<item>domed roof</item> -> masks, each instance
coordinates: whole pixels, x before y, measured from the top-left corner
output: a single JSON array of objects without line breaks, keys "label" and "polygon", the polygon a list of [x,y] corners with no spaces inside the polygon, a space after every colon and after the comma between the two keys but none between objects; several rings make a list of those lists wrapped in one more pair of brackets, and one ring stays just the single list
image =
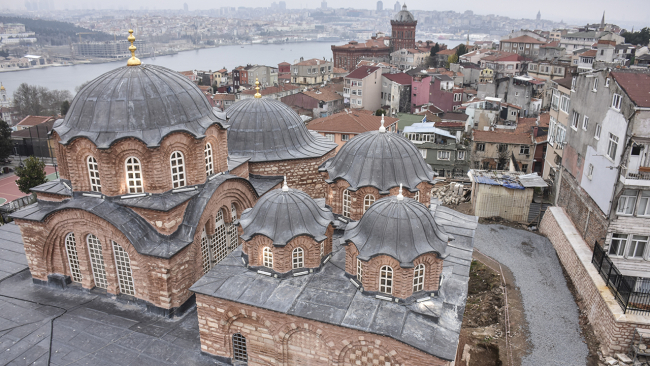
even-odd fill
[{"label": "domed roof", "polygon": [[348,224],[343,239],[346,243],[353,242],[359,251],[359,259],[366,261],[378,255],[388,255],[399,261],[401,267],[412,267],[415,259],[423,254],[435,252],[441,259],[447,256],[446,250],[448,241],[454,239],[443,228],[437,225],[430,211],[422,204],[412,199],[402,197],[400,192],[400,196],[390,196],[379,200],[372,204],[363,216],[360,221]]},{"label": "domed roof", "polygon": [[154,65],[123,66],[103,74],[86,85],[75,97],[65,118],[55,124],[54,129],[60,136],[63,144],[67,144],[73,139],[79,137],[88,137],[98,148],[107,148],[117,140],[129,137],[140,139],[149,147],[158,146],[163,138],[170,133],[178,131],[185,131],[197,137],[203,136],[207,128],[216,123],[222,126],[225,121],[215,115],[210,104],[199,88],[184,75],[163,67]]},{"label": "domed roof", "polygon": [[393,20],[397,22],[415,22],[415,19],[413,15],[407,9],[406,3],[402,6],[402,10],[398,12],[395,16]]},{"label": "domed roof", "polygon": [[257,235],[263,235],[271,239],[274,245],[283,246],[297,236],[304,235],[312,237],[318,242],[328,238],[325,234],[329,225],[334,221],[334,216],[330,210],[320,206],[307,194],[301,191],[287,188],[286,185],[281,189],[274,190],[261,197],[254,207],[243,212],[240,220],[243,230],[242,240],[248,241]]},{"label": "domed roof", "polygon": [[341,148],[335,157],[326,162],[321,169],[326,171],[329,175],[329,181],[333,181],[339,178],[346,180],[353,191],[366,186],[376,187],[382,193],[401,184],[415,191],[417,185],[424,181],[432,182],[434,173],[414,144],[403,136],[393,133],[377,131],[369,131],[354,137]]},{"label": "domed roof", "polygon": [[250,157],[252,162],[275,161],[319,157],[336,148],[337,144],[330,141],[321,135],[313,131],[309,131],[300,117],[287,105],[277,100],[262,98],[252,98],[240,101],[234,104],[226,110],[230,127],[228,131],[228,152],[232,155]]}]

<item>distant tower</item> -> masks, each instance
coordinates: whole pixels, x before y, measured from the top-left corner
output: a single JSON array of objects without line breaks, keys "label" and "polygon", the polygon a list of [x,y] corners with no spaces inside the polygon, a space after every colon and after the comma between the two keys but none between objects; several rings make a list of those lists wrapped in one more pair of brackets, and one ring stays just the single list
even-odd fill
[{"label": "distant tower", "polygon": [[184,11],[187,12],[188,12],[188,4],[186,3],[184,3]]},{"label": "distant tower", "polygon": [[605,26],[605,12],[604,10],[603,15],[601,21],[601,25],[600,23],[601,28],[604,28]]},{"label": "distant tower", "polygon": [[377,1],[377,12],[379,12],[383,11],[383,2],[381,1]]},{"label": "distant tower", "polygon": [[401,6],[399,2],[400,1],[396,1],[395,5],[394,6],[394,11],[395,11],[399,12],[401,8]]},{"label": "distant tower", "polygon": [[417,21],[415,20],[413,15],[407,9],[406,3],[404,4],[401,11],[397,13],[391,22],[392,31],[391,36],[391,50],[393,51],[405,48],[415,48],[415,37]]},{"label": "distant tower", "polygon": [[327,9],[327,3],[326,1],[322,1],[321,4],[321,8],[323,9]]},{"label": "distant tower", "polygon": [[537,21],[540,21],[541,19],[541,11],[538,11],[536,18]]},{"label": "distant tower", "polygon": [[280,0],[279,5],[280,10],[286,10],[286,3],[285,1],[281,1]]}]

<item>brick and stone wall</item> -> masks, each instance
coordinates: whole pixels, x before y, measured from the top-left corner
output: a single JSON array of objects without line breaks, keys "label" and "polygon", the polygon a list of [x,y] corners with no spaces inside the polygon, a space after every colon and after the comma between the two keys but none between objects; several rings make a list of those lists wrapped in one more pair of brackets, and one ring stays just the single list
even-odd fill
[{"label": "brick and stone wall", "polygon": [[319,174],[318,169],[321,164],[335,155],[335,149],[322,156],[317,158],[301,159],[264,162],[253,162],[249,163],[249,170],[250,174],[269,176],[286,176],[288,185],[290,188],[302,190],[313,198],[321,198],[325,197],[326,185],[322,176]]},{"label": "brick and stone wall", "polygon": [[[357,191],[349,191],[351,200],[350,213],[350,219],[357,221],[360,220],[364,213],[364,200],[367,194],[373,195],[376,201],[385,197],[398,195],[399,191],[399,187],[394,187],[390,189],[388,194],[380,194],[376,187],[360,187]],[[333,183],[327,185],[326,204],[332,208],[332,212],[343,216],[343,192],[350,186],[348,182],[339,178]],[[428,206],[431,197],[431,191],[434,186],[428,182],[422,182],[415,187],[419,190],[419,202],[423,203]],[[416,193],[403,188],[403,196],[411,198],[415,197]],[[320,173],[326,178],[328,173]]]},{"label": "brick and stone wall", "polygon": [[225,358],[233,358],[232,335],[238,332],[246,338],[249,366],[265,366],[286,365],[339,366],[370,365],[393,366],[420,365],[435,366],[450,365],[449,361],[442,360],[391,338],[272,311],[200,294],[197,294],[197,305],[202,351]]},{"label": "brick and stone wall", "polygon": [[560,260],[581,299],[581,310],[585,312],[600,342],[601,351],[607,356],[612,356],[616,353],[628,353],[636,327],[650,330],[650,316],[630,314],[625,314],[608,287],[591,262],[593,252],[576,227],[572,224],[569,216],[563,208],[557,207],[550,207],[546,212],[540,225],[540,232],[548,237],[556,250]]},{"label": "brick and stone wall", "polygon": [[[215,125],[206,130],[206,137],[202,139],[197,139],[191,135],[183,132],[176,132],[164,137],[159,147],[149,148],[140,140],[133,138],[128,138],[115,142],[109,149],[99,149],[89,140],[85,138],[76,138],[67,145],[55,144],[57,158],[59,162],[61,177],[70,180],[74,191],[91,191],[87,162],[88,157],[92,156],[97,160],[100,176],[102,193],[111,196],[119,195],[128,193],[126,178],[125,163],[129,157],[137,157],[141,163],[144,192],[161,193],[172,189],[170,158],[172,152],[179,151],[183,152],[186,176],[186,185],[202,184],[206,179],[206,170],[204,154],[205,145],[209,142],[212,146],[214,172],[227,171],[227,131]],[[54,131],[52,138],[56,141],[60,140]]]}]

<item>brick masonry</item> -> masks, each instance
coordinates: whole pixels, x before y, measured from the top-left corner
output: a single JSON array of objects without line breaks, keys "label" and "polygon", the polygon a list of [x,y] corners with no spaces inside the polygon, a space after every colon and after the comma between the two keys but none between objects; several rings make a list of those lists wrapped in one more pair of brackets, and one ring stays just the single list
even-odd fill
[{"label": "brick masonry", "polygon": [[562,264],[568,274],[582,301],[580,302],[581,310],[585,312],[600,342],[601,350],[605,356],[612,356],[616,353],[628,353],[636,327],[650,330],[650,317],[632,314],[625,314],[609,289],[591,262],[592,250],[577,229],[571,222],[567,213],[563,208],[551,207],[546,212],[540,225],[540,232],[548,237],[555,248]]},{"label": "brick masonry", "polygon": [[445,361],[390,338],[361,331],[333,325],[199,294],[197,294],[197,305],[202,351],[225,358],[233,358],[232,335],[238,332],[247,338],[248,366],[273,366],[277,365],[344,366],[369,365],[394,366],[419,365],[435,366],[450,365],[450,361]]}]

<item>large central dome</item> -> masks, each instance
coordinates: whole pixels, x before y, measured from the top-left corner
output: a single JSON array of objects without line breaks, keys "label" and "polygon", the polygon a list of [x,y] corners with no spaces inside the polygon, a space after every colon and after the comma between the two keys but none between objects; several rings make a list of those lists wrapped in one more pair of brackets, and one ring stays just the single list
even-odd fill
[{"label": "large central dome", "polygon": [[75,96],[69,111],[64,120],[58,120],[53,129],[61,136],[61,143],[66,144],[77,137],[86,137],[92,141],[100,148],[108,148],[114,142],[120,139],[130,137],[139,139],[150,147],[158,146],[163,138],[171,132],[184,131],[198,137],[203,136],[207,128],[216,123],[222,125],[225,121],[215,115],[210,104],[199,88],[185,76],[164,67],[154,65],[123,66],[106,73],[90,82]]},{"label": "large central dome", "polygon": [[320,134],[308,130],[300,117],[287,105],[277,100],[262,98],[253,98],[239,101],[226,110],[229,120],[230,127],[228,131],[228,151],[230,155],[250,157],[252,162],[262,162],[320,157],[336,148],[337,144],[328,140]]},{"label": "large central dome", "polygon": [[404,4],[401,11],[398,12],[394,18],[394,21],[399,22],[415,22],[414,15],[413,17],[412,13],[407,10],[407,8],[406,4]]}]

